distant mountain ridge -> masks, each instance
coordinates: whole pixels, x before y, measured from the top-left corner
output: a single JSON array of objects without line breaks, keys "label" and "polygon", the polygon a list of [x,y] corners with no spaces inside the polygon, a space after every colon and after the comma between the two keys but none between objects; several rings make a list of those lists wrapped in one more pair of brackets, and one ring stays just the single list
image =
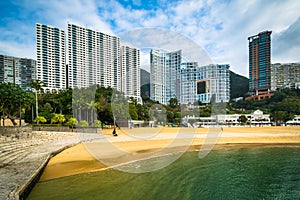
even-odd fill
[{"label": "distant mountain ridge", "polygon": [[[230,71],[230,99],[239,98],[237,97],[242,97],[248,92],[249,84],[249,80],[248,78],[241,75],[237,74],[234,72]],[[141,92],[141,96],[150,96],[150,73],[147,71],[143,69],[140,69],[140,74]]]}]

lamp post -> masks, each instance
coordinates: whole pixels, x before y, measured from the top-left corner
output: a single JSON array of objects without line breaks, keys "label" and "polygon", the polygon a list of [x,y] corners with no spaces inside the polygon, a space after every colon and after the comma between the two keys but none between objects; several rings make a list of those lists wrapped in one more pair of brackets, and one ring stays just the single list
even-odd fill
[{"label": "lamp post", "polygon": [[22,117],[22,108],[21,97],[19,101],[20,110],[19,113],[20,111],[19,116],[20,114],[19,119],[19,124],[21,128],[22,123],[21,125],[22,121],[21,123]]}]

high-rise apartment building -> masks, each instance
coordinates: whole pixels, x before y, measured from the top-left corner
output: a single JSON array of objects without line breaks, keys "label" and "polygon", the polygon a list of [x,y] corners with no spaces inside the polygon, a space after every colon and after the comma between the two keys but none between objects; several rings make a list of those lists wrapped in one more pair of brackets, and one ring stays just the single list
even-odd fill
[{"label": "high-rise apartment building", "polygon": [[265,32],[261,32],[257,35],[252,36],[248,37],[249,43],[249,91],[251,92],[263,90],[269,90],[271,86],[271,80],[270,76],[271,76],[270,70],[271,62],[271,31],[263,31]]},{"label": "high-rise apartment building", "polygon": [[274,91],[277,89],[288,88],[293,89],[300,88],[300,63],[277,63],[271,65],[271,90]]},{"label": "high-rise apartment building", "polygon": [[180,104],[188,104],[193,103],[199,101],[203,103],[208,103],[212,101],[212,97],[214,96],[214,102],[228,102],[230,99],[230,79],[229,66],[228,64],[220,65],[213,65],[213,64],[205,66],[200,66],[195,62],[187,62],[181,64],[181,89]]},{"label": "high-rise apartment building", "polygon": [[[197,85],[197,98],[200,102],[204,103],[208,103],[212,101],[212,100],[216,102],[228,102],[230,99],[230,76],[229,67],[231,67],[227,64],[220,65],[218,64],[210,64],[210,65],[199,67],[199,77],[200,79],[196,81]],[[211,98],[214,96],[214,99]]]},{"label": "high-rise apartment building", "polygon": [[65,37],[65,33],[63,30],[50,26],[44,25],[37,23],[36,26],[36,32],[37,64],[37,79],[44,82],[44,90],[52,92],[56,91],[60,89],[66,88],[66,72]]},{"label": "high-rise apartment building", "polygon": [[183,62],[182,64],[181,62],[180,79],[181,83],[180,84],[180,103],[187,104],[191,104],[197,101],[197,92],[196,88],[197,86],[196,81],[199,80],[200,80],[199,73],[198,63],[196,62]]},{"label": "high-rise apartment building", "polygon": [[11,57],[13,56],[0,55],[0,83],[3,82],[7,82],[16,84],[22,86],[20,87],[26,90],[31,88],[27,85],[29,85],[31,81],[36,79],[36,61],[32,59],[23,58]]},{"label": "high-rise apartment building", "polygon": [[126,46],[122,46],[121,49],[121,71],[122,69],[121,76],[121,91],[125,93],[126,96],[134,97],[134,98],[140,102],[141,102],[140,91],[140,50],[138,49]]},{"label": "high-rise apartment building", "polygon": [[120,40],[118,37],[91,30],[86,28],[80,27],[72,24],[68,24],[68,53],[69,61],[68,70],[69,78],[69,87],[78,88],[87,87],[91,85],[97,84],[101,86],[107,87],[109,86],[118,90],[121,90],[121,75],[120,52]]},{"label": "high-rise apartment building", "polygon": [[157,101],[163,104],[168,104],[171,98],[175,98],[180,99],[180,66],[182,58],[181,54],[181,50],[176,51],[172,52],[161,52],[157,50],[151,50],[150,55],[150,64],[151,64],[150,68],[151,73],[150,82],[150,98],[155,101]]}]

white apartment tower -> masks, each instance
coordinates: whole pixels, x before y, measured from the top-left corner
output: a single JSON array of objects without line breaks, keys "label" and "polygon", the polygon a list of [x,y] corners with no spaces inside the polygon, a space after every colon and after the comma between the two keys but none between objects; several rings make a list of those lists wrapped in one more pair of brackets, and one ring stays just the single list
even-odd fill
[{"label": "white apartment tower", "polygon": [[65,32],[57,28],[50,26],[44,25],[37,23],[36,26],[36,36],[37,60],[36,64],[37,70],[37,79],[43,81],[45,85],[44,89],[47,91],[52,92],[56,91],[60,89],[66,88],[66,64],[65,57],[66,59],[65,50]]},{"label": "white apartment tower", "polygon": [[121,91],[127,96],[133,97],[140,102],[141,101],[140,92],[140,50],[138,49],[126,46],[122,46],[121,49],[121,56],[122,74],[121,72],[122,80]]},{"label": "white apartment tower", "polygon": [[[207,103],[211,102],[212,100],[216,102],[229,102],[230,98],[230,77],[229,70],[230,66],[227,64],[221,64],[223,65],[215,64],[210,64],[210,65],[199,67],[198,70],[197,75],[198,73],[198,78],[196,79],[196,83],[197,87],[196,88],[197,98],[200,102]],[[213,100],[212,97],[215,96]]]},{"label": "white apartment tower", "polygon": [[180,83],[181,89],[180,103],[185,104],[191,104],[199,101],[203,103],[208,103],[212,101],[212,97],[215,96],[215,102],[228,102],[230,99],[230,88],[229,65],[225,64],[226,65],[212,65],[214,64],[199,67],[197,62],[186,62],[181,64],[181,85]]},{"label": "white apartment tower", "polygon": [[163,104],[168,104],[171,98],[175,98],[180,99],[180,74],[181,54],[181,50],[176,51],[172,52],[161,52],[157,50],[151,50],[150,55],[151,73],[150,80],[150,98],[155,101],[157,101]]},{"label": "white apartment tower", "polygon": [[72,24],[68,24],[68,46],[69,66],[68,70],[69,78],[69,87],[78,88],[87,87],[91,85],[97,84],[101,86],[107,87],[109,86],[118,90],[121,90],[121,75],[120,52],[120,38],[74,25]]}]

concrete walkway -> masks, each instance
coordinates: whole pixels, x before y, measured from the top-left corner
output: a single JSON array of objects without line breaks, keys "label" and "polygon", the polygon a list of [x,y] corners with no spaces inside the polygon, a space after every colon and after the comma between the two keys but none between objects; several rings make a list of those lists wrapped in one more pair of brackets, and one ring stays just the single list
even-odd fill
[{"label": "concrete walkway", "polygon": [[0,138],[0,200],[11,199],[19,199],[19,193],[25,188],[24,186],[30,182],[36,174],[46,162],[53,152],[58,152],[69,146],[80,143],[80,142],[103,138],[104,136],[100,134],[91,133],[77,134],[79,133],[55,132],[42,132],[36,131],[25,135],[10,137],[1,135]]}]

